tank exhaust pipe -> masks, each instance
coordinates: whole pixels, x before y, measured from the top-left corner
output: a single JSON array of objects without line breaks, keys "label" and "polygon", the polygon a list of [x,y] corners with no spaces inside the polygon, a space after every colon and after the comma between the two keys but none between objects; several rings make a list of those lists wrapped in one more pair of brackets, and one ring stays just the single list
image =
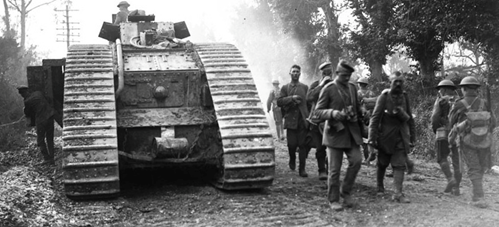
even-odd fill
[{"label": "tank exhaust pipe", "polygon": [[115,93],[115,99],[118,100],[120,95],[120,94],[124,88],[124,66],[122,48],[122,44],[120,40],[121,39],[116,39],[116,50],[117,54],[118,70],[118,87]]}]

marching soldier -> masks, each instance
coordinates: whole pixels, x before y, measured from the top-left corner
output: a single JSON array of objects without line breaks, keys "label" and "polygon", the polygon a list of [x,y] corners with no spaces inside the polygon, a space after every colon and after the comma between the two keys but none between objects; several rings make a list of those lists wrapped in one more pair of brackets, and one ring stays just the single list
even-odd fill
[{"label": "marching soldier", "polygon": [[282,123],[283,122],[281,109],[277,104],[277,99],[279,98],[280,94],[279,81],[275,79],[272,83],[273,85],[273,89],[270,93],[267,102],[267,112],[270,112],[272,109],[273,116],[275,123],[277,135],[278,139],[280,140],[284,139],[284,133]]},{"label": "marching soldier", "polygon": [[393,173],[395,193],[392,197],[393,200],[402,203],[410,203],[403,193],[403,183],[407,157],[410,149],[415,144],[415,126],[413,116],[411,112],[408,96],[404,91],[404,77],[399,71],[390,76],[391,84],[390,89],[385,89],[378,98],[374,111],[370,120],[369,129],[369,144],[378,149],[377,174],[377,181],[378,193],[384,193],[384,176],[387,168],[390,164],[393,169]]},{"label": "marching soldier", "polygon": [[489,207],[485,199],[484,201],[483,180],[483,176],[488,164],[488,160],[490,149],[492,142],[491,132],[495,126],[495,117],[491,109],[490,103],[486,100],[478,97],[478,89],[480,85],[479,81],[474,76],[467,76],[461,80],[460,84],[461,90],[464,96],[463,98],[455,102],[451,109],[449,116],[450,124],[452,127],[449,137],[449,144],[456,144],[455,140],[458,134],[459,147],[460,151],[468,167],[468,175],[472,183],[473,191],[472,201],[475,206],[481,208]]},{"label": "marching soldier", "polygon": [[[368,89],[368,77],[362,77],[357,80],[358,87],[359,85],[358,95],[362,110],[363,114],[363,118],[362,120],[366,128],[369,124],[370,117],[375,106],[376,100],[376,96],[373,91]],[[366,164],[375,159],[375,151],[373,147],[367,144],[367,138],[363,138],[362,151],[363,149],[364,159]]]},{"label": "marching soldier", "polygon": [[[310,129],[310,136],[312,137],[312,141],[316,150],[316,157],[318,166],[319,176],[319,180],[327,180],[326,155],[326,147],[322,143],[322,138],[323,138],[321,126],[320,124],[315,124],[311,120]],[[331,62],[325,62],[318,67],[322,72],[322,78],[314,82],[310,85],[310,89],[307,94],[307,102],[313,111],[319,98],[320,93],[323,87],[328,83],[332,81],[332,67]]]},{"label": "marching soldier", "polygon": [[290,158],[289,163],[290,170],[295,170],[296,164],[296,151],[299,147],[299,175],[302,177],[309,177],[305,170],[306,159],[308,154],[309,149],[306,144],[305,140],[308,132],[309,123],[306,119],[309,114],[306,102],[306,95],[308,91],[308,86],[298,81],[301,74],[301,67],[297,65],[293,65],[290,70],[291,82],[285,85],[281,89],[280,95],[277,101],[277,105],[284,109],[284,128],[288,130],[286,131],[288,150]]},{"label": "marching soldier", "polygon": [[[353,201],[351,195],[352,188],[357,174],[361,167],[362,157],[360,146],[362,143],[362,130],[360,118],[361,114],[360,104],[358,100],[356,85],[349,83],[351,75],[354,70],[351,66],[344,62],[340,62],[336,70],[336,77],[334,81],[329,83],[322,89],[315,109],[313,119],[326,120],[323,139],[323,144],[327,146],[327,153],[329,170],[328,179],[328,199],[330,208],[336,211],[340,211],[345,207],[349,207],[353,206]],[[340,179],[341,167],[344,153],[349,163],[343,183],[340,188]],[[340,204],[340,196],[343,197],[343,204]]]},{"label": "marching soldier", "polygon": [[[432,128],[436,135],[436,144],[437,162],[440,166],[447,180],[447,185],[444,191],[447,193],[451,192],[455,195],[460,195],[459,187],[462,177],[459,165],[459,154],[456,146],[454,145],[449,146],[448,139],[448,133],[450,129],[449,121],[448,117],[451,107],[456,99],[456,88],[453,82],[449,80],[443,80],[437,85],[438,95],[434,105],[431,120]],[[451,155],[453,168],[454,170],[454,174],[452,174],[448,160],[449,153]]]}]

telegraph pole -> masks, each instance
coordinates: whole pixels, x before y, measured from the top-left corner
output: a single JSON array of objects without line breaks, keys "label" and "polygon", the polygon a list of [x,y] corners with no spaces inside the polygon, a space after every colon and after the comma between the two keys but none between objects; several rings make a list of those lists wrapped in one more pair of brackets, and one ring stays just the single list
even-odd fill
[{"label": "telegraph pole", "polygon": [[59,39],[57,38],[56,42],[66,42],[68,47],[73,43],[80,42],[71,37],[80,37],[79,33],[75,34],[74,31],[78,31],[81,30],[77,27],[71,26],[72,25],[78,25],[79,23],[70,21],[71,15],[70,17],[70,12],[74,12],[79,10],[74,10],[70,8],[71,2],[71,0],[67,0],[65,3],[65,8],[66,9],[62,10],[55,9],[56,12],[63,12],[64,14],[64,18],[65,18],[62,22],[62,27],[60,28],[56,28],[56,30],[62,30],[63,32],[56,35],[61,36],[65,36],[65,38]]}]

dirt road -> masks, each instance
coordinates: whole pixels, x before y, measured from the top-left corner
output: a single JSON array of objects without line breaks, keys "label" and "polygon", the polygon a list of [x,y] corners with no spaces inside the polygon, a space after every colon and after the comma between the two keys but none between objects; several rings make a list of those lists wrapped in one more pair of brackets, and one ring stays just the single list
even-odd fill
[{"label": "dirt road", "polygon": [[[390,201],[392,178],[386,178],[387,195],[377,196],[375,192],[375,168],[370,166],[362,166],[354,187],[355,207],[341,212],[330,211],[325,195],[327,189],[326,182],[318,180],[314,150],[309,156],[307,170],[309,178],[300,178],[296,172],[290,171],[287,166],[287,153],[284,142],[276,141],[276,159],[277,163],[276,176],[273,186],[262,190],[229,192],[217,190],[204,181],[200,170],[141,170],[122,172],[122,195],[116,200],[75,202],[64,197],[60,181],[61,173],[59,168],[36,167],[32,169],[53,182],[51,188],[55,190],[54,211],[61,214],[55,218],[34,222],[38,226],[89,226],[482,226],[499,226],[499,176],[487,174],[485,180],[486,198],[491,206],[487,209],[475,208],[469,204],[471,196],[469,179],[465,178],[461,188],[462,195],[457,197],[442,193],[446,183],[435,162],[416,160],[416,173],[408,176],[404,184],[406,195],[412,200],[411,204],[401,204]],[[31,164],[24,162],[19,164],[5,156],[1,160],[4,165],[7,160],[10,169],[13,165]],[[35,151],[23,152],[31,156]]]}]

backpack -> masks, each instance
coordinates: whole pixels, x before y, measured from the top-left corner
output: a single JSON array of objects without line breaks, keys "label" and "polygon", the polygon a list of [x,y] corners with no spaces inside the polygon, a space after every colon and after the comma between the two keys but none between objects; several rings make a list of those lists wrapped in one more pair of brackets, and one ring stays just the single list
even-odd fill
[{"label": "backpack", "polygon": [[[489,128],[490,124],[491,116],[490,112],[486,110],[485,105],[485,100],[477,98],[470,104],[464,99],[462,99],[462,102],[466,108],[466,113],[465,111],[467,128],[463,134],[462,139],[463,143],[469,147],[477,149],[481,149],[490,148],[492,140],[491,135]],[[478,109],[474,110],[471,108],[475,101],[479,100],[480,102]]]}]

